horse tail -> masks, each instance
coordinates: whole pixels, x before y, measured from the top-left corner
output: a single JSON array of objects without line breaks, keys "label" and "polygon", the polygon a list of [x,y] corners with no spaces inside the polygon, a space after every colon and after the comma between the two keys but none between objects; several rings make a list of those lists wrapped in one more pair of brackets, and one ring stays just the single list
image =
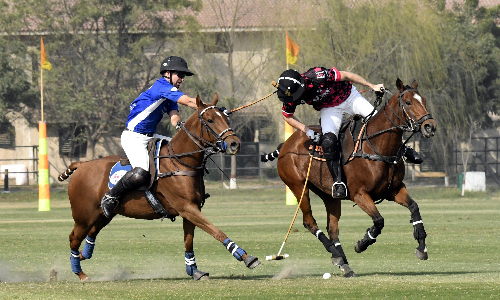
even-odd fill
[{"label": "horse tail", "polygon": [[72,173],[79,167],[82,162],[81,161],[77,161],[72,163],[71,164],[66,171],[58,176],[58,180],[62,182],[71,176]]},{"label": "horse tail", "polygon": [[280,143],[282,144],[279,144],[276,150],[270,153],[261,155],[261,162],[265,162],[272,161],[278,157],[280,150],[284,143]]}]

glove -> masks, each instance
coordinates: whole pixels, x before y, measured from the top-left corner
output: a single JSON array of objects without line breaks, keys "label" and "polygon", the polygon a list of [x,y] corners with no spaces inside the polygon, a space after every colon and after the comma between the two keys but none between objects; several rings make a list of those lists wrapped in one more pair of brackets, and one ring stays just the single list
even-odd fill
[{"label": "glove", "polygon": [[181,129],[181,126],[186,122],[180,121],[176,124],[175,129],[176,127],[176,131],[177,130]]},{"label": "glove", "polygon": [[226,115],[226,117],[230,117],[229,116],[231,113],[231,111],[230,111],[224,107],[219,108],[219,110]]},{"label": "glove", "polygon": [[312,130],[311,128],[306,134],[309,138],[310,139],[315,143],[318,143],[320,139],[320,133],[317,132]]}]

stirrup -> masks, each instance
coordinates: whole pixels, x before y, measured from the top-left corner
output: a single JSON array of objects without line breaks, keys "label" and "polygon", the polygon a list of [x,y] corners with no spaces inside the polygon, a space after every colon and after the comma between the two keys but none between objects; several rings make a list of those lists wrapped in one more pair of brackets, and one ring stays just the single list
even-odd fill
[{"label": "stirrup", "polygon": [[[332,197],[335,198],[343,198],[347,197],[347,189],[346,185],[342,182],[335,182],[332,186]],[[336,187],[338,186],[343,187],[344,191],[343,195],[337,195],[336,197],[335,192],[337,191]]]},{"label": "stirrup", "polygon": [[103,214],[109,219],[111,219],[113,210],[118,206],[119,202],[119,201],[118,197],[114,197],[110,195],[107,193],[105,193],[101,201],[101,206],[103,210]]}]

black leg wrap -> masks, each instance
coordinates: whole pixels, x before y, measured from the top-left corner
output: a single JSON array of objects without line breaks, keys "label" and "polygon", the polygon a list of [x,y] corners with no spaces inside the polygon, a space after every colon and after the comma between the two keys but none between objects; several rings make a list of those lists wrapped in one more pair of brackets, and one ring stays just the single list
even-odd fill
[{"label": "black leg wrap", "polygon": [[314,233],[317,238],[321,241],[324,246],[326,250],[330,252],[330,250],[329,249],[332,244],[332,242],[322,231],[318,229],[318,230]]},{"label": "black leg wrap", "polygon": [[[336,265],[340,266],[346,263],[346,259],[341,246],[339,240],[332,242],[322,231],[318,229],[315,233],[316,237],[321,241],[324,246],[326,250],[332,254],[332,263]],[[340,247],[340,252],[339,250]]]},{"label": "black leg wrap", "polygon": [[425,229],[422,221],[416,221],[418,222],[413,222],[414,232],[414,237],[417,241],[421,240],[425,240],[427,236]]},{"label": "black leg wrap", "polygon": [[376,237],[380,234],[381,230],[373,226],[367,230],[367,232],[362,240],[358,241],[355,245],[355,251],[358,253],[365,251],[368,247],[376,242]]},{"label": "black leg wrap", "polygon": [[348,262],[342,247],[339,240],[337,240],[333,242],[337,251],[341,255],[343,259],[345,264],[348,264]]}]

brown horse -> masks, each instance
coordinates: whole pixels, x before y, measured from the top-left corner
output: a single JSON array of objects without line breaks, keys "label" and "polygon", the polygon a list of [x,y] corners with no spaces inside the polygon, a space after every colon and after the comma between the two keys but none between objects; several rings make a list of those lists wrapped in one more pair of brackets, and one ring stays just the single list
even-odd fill
[{"label": "brown horse", "polygon": [[[420,131],[424,137],[428,138],[434,135],[437,126],[426,108],[426,100],[417,90],[418,84],[415,80],[411,87],[406,85],[398,78],[396,84],[398,92],[385,102],[383,108],[370,118],[359,138],[354,139],[350,131],[346,129],[342,144],[343,169],[348,189],[348,197],[372,218],[374,226],[368,229],[363,239],[355,243],[355,252],[361,253],[374,243],[384,226],[384,220],[373,201],[386,199],[397,203],[409,209],[414,229],[414,237],[418,242],[416,253],[417,257],[423,260],[428,259],[425,241],[426,235],[417,203],[410,197],[403,181],[405,171],[403,158],[405,146],[402,140],[404,131],[415,133]],[[333,181],[325,162],[320,159],[313,159],[309,178],[305,179],[312,155],[307,151],[311,143],[305,133],[297,130],[278,150],[262,157],[263,162],[270,157],[278,157],[277,165],[279,176],[299,200],[307,179],[307,184],[300,207],[303,214],[303,226],[318,238],[332,255],[332,263],[340,267],[346,277],[355,276],[348,263],[339,240],[339,231],[338,224],[341,214],[341,200],[332,198],[331,191]],[[323,200],[326,208],[328,237],[319,229],[312,213],[309,196],[309,189]],[[315,131],[320,131],[319,127],[315,126]]]},{"label": "brown horse", "polygon": [[[233,155],[240,151],[240,140],[227,125],[227,110],[215,106],[219,97],[215,94],[213,101],[210,105],[205,104],[197,97],[197,111],[190,117],[167,145],[160,147],[160,177],[150,189],[172,218],[180,215],[183,219],[186,271],[194,280],[207,279],[209,274],[197,269],[193,249],[193,239],[195,226],[199,227],[221,242],[237,260],[244,261],[246,266],[252,269],[261,263],[258,259],[248,254],[228,238],[226,234],[213,225],[200,211],[205,199],[203,176],[207,156],[219,152],[226,152]],[[91,258],[97,235],[111,220],[104,216],[100,205],[102,196],[108,189],[108,180],[111,168],[121,158],[117,156],[109,156],[101,159],[72,163],[66,172],[60,175],[61,181],[73,174],[68,187],[68,193],[75,223],[73,230],[69,236],[71,252],[71,262],[72,270],[82,281],[90,278],[81,269],[80,261]],[[124,196],[114,213],[137,219],[157,219],[161,217],[147,201],[144,191],[134,191]],[[78,251],[84,238],[86,242],[83,251]]]}]

